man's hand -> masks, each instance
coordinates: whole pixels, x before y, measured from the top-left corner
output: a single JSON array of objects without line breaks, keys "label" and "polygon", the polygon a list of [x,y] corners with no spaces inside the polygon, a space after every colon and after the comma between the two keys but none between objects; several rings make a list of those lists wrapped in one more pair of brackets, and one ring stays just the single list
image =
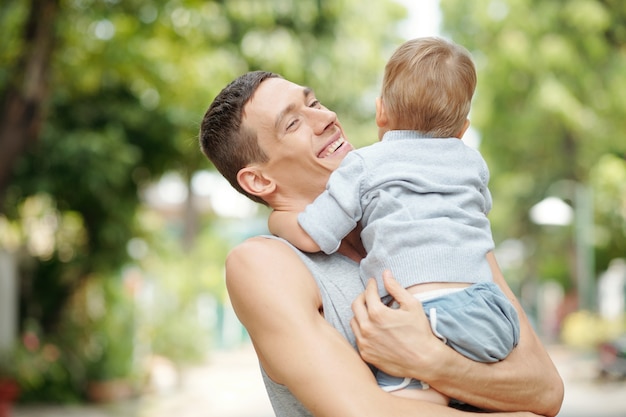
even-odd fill
[{"label": "man's hand", "polygon": [[398,309],[389,307],[382,303],[379,297],[375,280],[371,279],[368,283],[364,292],[353,302],[352,307],[354,317],[351,322],[351,327],[355,335],[360,354],[363,360],[392,375],[411,377],[426,380],[428,367],[432,365],[441,347],[446,348],[444,344],[433,334],[421,303],[400,285],[391,275],[390,271],[385,271],[382,276],[386,289],[399,305]]}]

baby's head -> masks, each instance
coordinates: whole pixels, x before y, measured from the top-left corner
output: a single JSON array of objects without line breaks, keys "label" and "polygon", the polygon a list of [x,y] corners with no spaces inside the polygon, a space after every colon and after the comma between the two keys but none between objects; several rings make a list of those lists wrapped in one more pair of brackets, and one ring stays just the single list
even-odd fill
[{"label": "baby's head", "polygon": [[467,126],[467,119],[476,85],[476,71],[469,52],[462,46],[438,37],[424,37],[407,41],[396,50],[388,62],[385,68],[381,97],[377,103],[377,123],[383,130],[414,130],[431,137],[460,137]]}]

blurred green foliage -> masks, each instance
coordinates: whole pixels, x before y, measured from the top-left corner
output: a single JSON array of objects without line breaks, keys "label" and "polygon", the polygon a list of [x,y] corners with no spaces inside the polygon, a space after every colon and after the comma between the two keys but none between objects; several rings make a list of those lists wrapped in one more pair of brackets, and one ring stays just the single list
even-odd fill
[{"label": "blurred green foliage", "polygon": [[[204,311],[226,301],[222,270],[228,248],[247,234],[212,212],[195,210],[191,200],[173,209],[147,206],[141,195],[167,172],[177,172],[187,185],[196,171],[211,168],[197,145],[197,131],[204,112],[220,88],[245,71],[261,69],[277,72],[295,82],[311,86],[327,106],[338,112],[356,144],[375,142],[374,99],[385,58],[400,42],[395,23],[406,15],[404,8],[388,0],[363,6],[358,0],[141,0],[11,0],[0,5],[0,98],[27,85],[45,89],[45,84],[32,84],[24,65],[34,48],[27,40],[29,16],[40,22],[49,9],[58,9],[51,34],[52,59],[47,72],[49,93],[35,96],[48,98],[42,104],[46,116],[41,127],[27,125],[25,132],[39,132],[14,162],[8,187],[0,189],[0,250],[11,253],[17,263],[20,286],[20,334],[25,335],[27,323],[36,323],[38,337],[59,347],[62,378],[42,371],[36,384],[31,384],[22,397],[27,400],[71,401],[81,397],[86,380],[130,374],[142,356],[162,355],[181,363],[201,359],[215,340],[214,324]],[[134,277],[142,295],[128,297],[128,276]],[[145,249],[132,257],[128,247],[132,241]],[[0,153],[12,145],[9,137],[1,137]],[[92,306],[103,304],[97,315]],[[0,110],[8,115],[8,105]]]},{"label": "blurred green foliage", "polygon": [[[221,88],[244,71],[260,69],[278,72],[294,82],[311,86],[325,105],[338,113],[355,146],[375,142],[374,105],[386,59],[403,40],[395,29],[407,12],[391,0],[366,3],[354,0],[9,0],[0,4],[0,97],[24,79],[23,56],[29,51],[23,34],[29,13],[48,3],[58,4],[49,83],[50,95],[43,104],[47,114],[37,138],[15,162],[9,186],[0,190],[0,249],[11,253],[19,266],[21,335],[30,334],[34,322],[38,339],[60,351],[55,365],[39,372],[25,398],[59,400],[79,399],[89,374],[120,374],[127,363],[129,345],[106,335],[132,332],[133,367],[143,357],[156,353],[182,362],[201,358],[216,338],[211,317],[199,319],[204,307],[226,301],[222,275],[223,260],[230,247],[253,230],[242,231],[210,211],[197,211],[190,200],[173,212],[151,207],[141,197],[149,186],[173,170],[188,184],[197,171],[212,168],[199,151],[196,136],[204,111]],[[480,148],[491,168],[494,209],[490,216],[496,243],[518,238],[526,249],[517,267],[507,266],[506,277],[523,283],[537,278],[557,280],[568,290],[575,284],[573,228],[546,228],[533,224],[528,217],[529,208],[554,191],[553,184],[566,178],[593,188],[595,226],[592,242],[596,271],[604,270],[611,259],[626,254],[626,142],[620,138],[625,129],[626,3],[615,0],[540,1],[536,0],[441,0],[445,35],[466,46],[474,56],[480,76],[471,119],[483,139]],[[86,287],[100,294],[106,309],[98,317],[85,315],[86,304],[75,301]],[[117,350],[120,361],[107,370],[92,366]],[[130,256],[128,248],[132,241],[146,248],[140,255]],[[0,137],[0,152],[4,151],[7,138]]]},{"label": "blurred green foliage", "polygon": [[467,47],[474,56],[478,72],[478,86],[470,119],[481,135],[480,149],[489,164],[492,176],[490,186],[494,199],[494,209],[490,215],[496,243],[512,238],[523,240],[526,252],[522,261],[523,280],[546,279],[557,280],[568,290],[575,287],[576,264],[575,259],[574,225],[565,228],[540,226],[532,223],[528,214],[532,206],[551,194],[561,198],[576,208],[573,193],[554,185],[564,180],[581,184],[592,190],[594,215],[592,236],[585,242],[595,252],[595,272],[604,271],[612,259],[626,256],[626,141],[622,140],[626,127],[626,102],[623,92],[626,88],[626,3],[616,0],[543,1],[535,0],[483,0],[469,3],[461,0],[441,0],[444,17],[444,34]]}]

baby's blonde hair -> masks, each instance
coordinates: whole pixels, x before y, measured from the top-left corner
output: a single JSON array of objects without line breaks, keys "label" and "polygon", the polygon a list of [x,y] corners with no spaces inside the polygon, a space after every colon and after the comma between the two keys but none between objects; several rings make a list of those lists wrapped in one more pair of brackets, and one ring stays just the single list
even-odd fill
[{"label": "baby's blonde hair", "polygon": [[433,137],[452,137],[458,134],[467,119],[476,85],[476,76],[475,67],[468,51],[459,45],[438,37],[425,37],[407,41],[396,50],[386,65],[381,95],[389,122],[389,128],[396,130],[416,130]]}]

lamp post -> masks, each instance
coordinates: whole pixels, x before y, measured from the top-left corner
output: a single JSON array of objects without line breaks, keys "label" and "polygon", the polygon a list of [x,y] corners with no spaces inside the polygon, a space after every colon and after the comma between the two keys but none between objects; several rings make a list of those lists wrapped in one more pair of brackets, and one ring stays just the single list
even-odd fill
[{"label": "lamp post", "polygon": [[[566,226],[574,222],[574,232],[576,263],[576,281],[578,293],[579,308],[592,311],[595,307],[595,290],[594,279],[595,259],[592,242],[593,226],[593,197],[591,189],[577,182],[569,180],[564,180],[556,183],[550,188],[547,197],[532,207],[530,211],[531,220],[535,223],[541,225]],[[554,194],[571,198],[574,204],[573,208],[559,197],[554,196]]]}]

